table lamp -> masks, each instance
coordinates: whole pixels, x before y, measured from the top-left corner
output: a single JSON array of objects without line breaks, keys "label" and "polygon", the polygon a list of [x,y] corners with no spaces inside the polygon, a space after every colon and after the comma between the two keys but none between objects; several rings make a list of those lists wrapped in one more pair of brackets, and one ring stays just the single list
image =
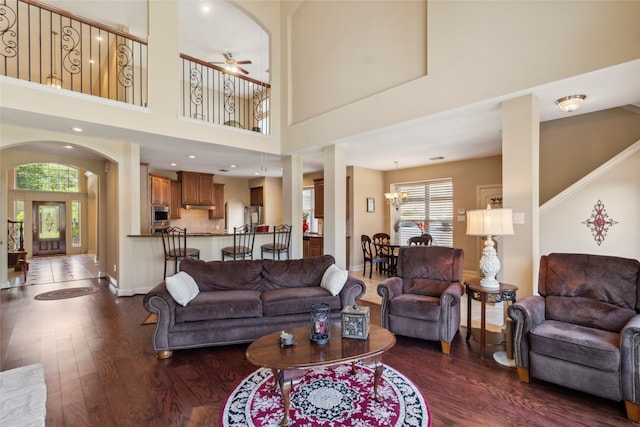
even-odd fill
[{"label": "table lamp", "polygon": [[486,236],[483,252],[480,262],[480,267],[483,277],[480,282],[481,286],[492,289],[497,289],[501,286],[495,276],[500,271],[500,262],[496,252],[492,236],[509,235],[514,235],[513,226],[512,213],[511,209],[491,209],[490,205],[487,205],[487,209],[480,209],[467,211],[467,235],[478,236]]}]

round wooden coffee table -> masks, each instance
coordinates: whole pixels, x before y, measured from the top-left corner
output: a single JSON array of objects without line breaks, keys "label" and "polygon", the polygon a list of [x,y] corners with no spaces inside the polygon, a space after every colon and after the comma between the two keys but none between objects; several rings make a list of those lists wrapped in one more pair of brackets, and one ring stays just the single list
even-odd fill
[{"label": "round wooden coffee table", "polygon": [[387,330],[376,325],[370,325],[369,337],[365,340],[342,338],[341,326],[333,324],[331,328],[331,336],[329,342],[325,344],[318,344],[311,342],[309,326],[286,330],[296,336],[296,345],[281,347],[280,342],[280,332],[270,334],[262,337],[252,343],[246,351],[246,358],[254,365],[272,370],[274,377],[273,389],[279,385],[284,401],[284,416],[280,426],[288,426],[289,422],[290,391],[296,371],[307,370],[314,367],[335,365],[350,362],[355,373],[355,362],[364,359],[371,360],[375,366],[374,385],[374,395],[377,401],[383,401],[378,392],[378,385],[384,369],[381,359],[383,353],[394,345],[396,341],[395,335]]}]

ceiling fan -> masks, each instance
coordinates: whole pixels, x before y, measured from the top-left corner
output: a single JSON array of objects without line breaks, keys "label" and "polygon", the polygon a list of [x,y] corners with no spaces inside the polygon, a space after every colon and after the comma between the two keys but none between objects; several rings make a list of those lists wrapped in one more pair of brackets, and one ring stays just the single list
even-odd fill
[{"label": "ceiling fan", "polygon": [[212,64],[224,64],[226,70],[230,71],[235,72],[239,71],[245,74],[250,74],[247,70],[239,66],[240,64],[244,65],[245,64],[251,64],[253,63],[249,60],[237,61],[232,55],[232,53],[223,53],[224,59],[225,57],[225,62],[209,62]]}]

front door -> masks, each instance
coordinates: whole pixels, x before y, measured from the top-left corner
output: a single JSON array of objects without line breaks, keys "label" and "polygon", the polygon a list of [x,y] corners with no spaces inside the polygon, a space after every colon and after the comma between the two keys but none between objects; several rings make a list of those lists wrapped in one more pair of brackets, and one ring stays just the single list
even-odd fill
[{"label": "front door", "polygon": [[33,202],[33,256],[44,255],[66,254],[65,224],[65,202]]}]

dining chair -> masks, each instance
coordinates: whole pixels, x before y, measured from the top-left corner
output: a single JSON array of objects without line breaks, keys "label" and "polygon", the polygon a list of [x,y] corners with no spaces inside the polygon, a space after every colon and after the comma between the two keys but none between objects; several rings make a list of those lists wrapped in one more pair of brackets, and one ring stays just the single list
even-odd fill
[{"label": "dining chair", "polygon": [[361,237],[361,243],[363,254],[364,263],[363,272],[363,276],[367,275],[366,274],[366,267],[367,261],[370,265],[370,279],[372,276],[373,269],[375,264],[377,269],[379,264],[389,263],[387,258],[378,257],[375,251],[375,247],[372,252],[371,244],[372,246],[372,241],[370,237],[363,234]]},{"label": "dining chair", "polygon": [[271,253],[273,259],[277,258],[279,261],[281,258],[281,254],[286,254],[288,259],[290,259],[290,251],[291,225],[282,224],[273,227],[273,242],[261,245],[261,258],[264,259],[264,252]]},{"label": "dining chair", "polygon": [[376,258],[380,258],[386,260],[378,266],[380,272],[390,273],[392,270],[391,260],[393,256],[393,249],[389,247],[391,243],[389,234],[382,232],[372,235],[372,241],[374,246]]},{"label": "dining chair", "polygon": [[253,259],[253,251],[255,239],[255,232],[254,228],[248,225],[244,225],[240,227],[234,227],[233,246],[230,246],[222,248],[222,261],[225,261],[225,257],[228,257],[234,260],[239,259]]},{"label": "dining chair", "polygon": [[408,239],[408,244],[409,246],[414,245],[426,246],[430,246],[432,242],[432,238],[430,234],[424,234],[420,236],[413,236]]},{"label": "dining chair", "polygon": [[162,237],[164,252],[164,273],[163,278],[166,279],[167,275],[167,265],[169,262],[173,262],[175,266],[175,273],[179,272],[179,267],[180,261],[186,258],[199,259],[200,253],[199,249],[187,247],[187,228],[172,227],[162,229]]}]

